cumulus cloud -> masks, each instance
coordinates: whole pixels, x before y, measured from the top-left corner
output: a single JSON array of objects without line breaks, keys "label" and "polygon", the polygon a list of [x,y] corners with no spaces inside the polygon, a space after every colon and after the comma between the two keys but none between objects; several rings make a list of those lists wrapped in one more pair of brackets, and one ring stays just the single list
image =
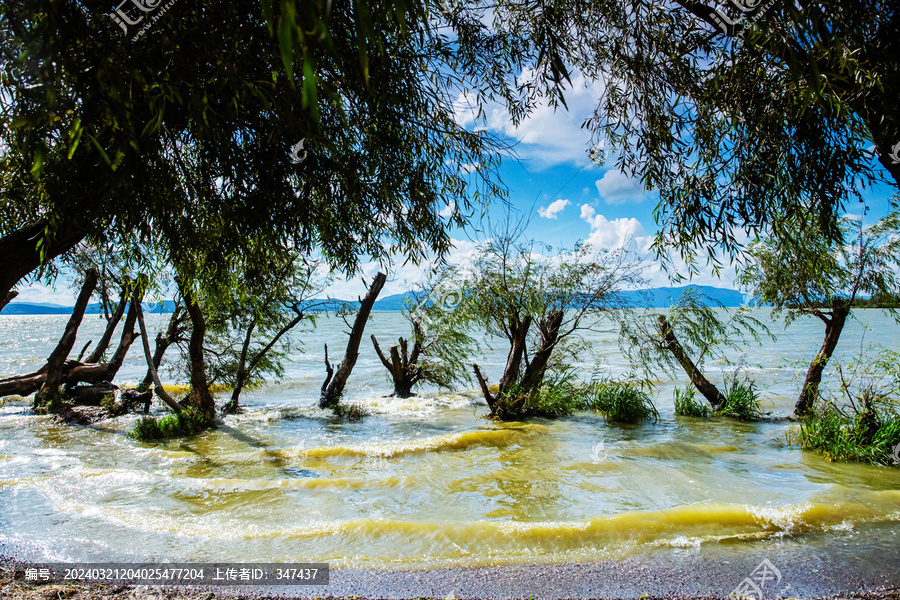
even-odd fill
[{"label": "cumulus cloud", "polygon": [[596,181],[596,188],[601,198],[608,204],[622,204],[629,201],[639,202],[643,200],[645,193],[639,183],[629,177],[621,171],[613,169],[606,172],[602,178]]},{"label": "cumulus cloud", "polygon": [[641,223],[636,218],[620,218],[609,220],[604,215],[596,213],[595,209],[587,204],[581,206],[581,218],[591,226],[591,232],[586,241],[593,246],[600,248],[618,249],[625,248],[640,253],[646,252],[652,242],[652,237],[646,235]]},{"label": "cumulus cloud", "polygon": [[545,208],[541,207],[537,210],[540,217],[548,219],[556,219],[558,213],[571,203],[568,199],[558,199]]},{"label": "cumulus cloud", "polygon": [[455,213],[456,209],[456,205],[455,201],[452,201],[447,205],[439,212],[439,216],[447,218],[451,217]]},{"label": "cumulus cloud", "polygon": [[[452,105],[456,122],[464,126],[483,127],[493,132],[504,135],[517,141],[516,152],[521,158],[533,160],[541,167],[573,162],[583,166],[591,165],[587,153],[591,139],[591,133],[580,125],[591,116],[604,89],[602,82],[589,80],[579,73],[572,73],[572,87],[564,93],[568,110],[564,107],[554,108],[542,100],[518,126],[514,125],[508,111],[499,103],[489,103],[484,110],[484,121],[479,121],[474,98],[471,94],[461,94]],[[519,78],[523,81],[533,77],[533,73],[526,69]]]}]

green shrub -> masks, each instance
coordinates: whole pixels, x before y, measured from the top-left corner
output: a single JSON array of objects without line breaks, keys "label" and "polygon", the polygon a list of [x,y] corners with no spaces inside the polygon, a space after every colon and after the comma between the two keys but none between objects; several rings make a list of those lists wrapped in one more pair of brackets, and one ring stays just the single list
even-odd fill
[{"label": "green shrub", "polygon": [[603,413],[606,420],[613,423],[636,423],[650,419],[655,420],[659,418],[659,414],[650,397],[642,388],[640,384],[625,382],[605,380],[599,380],[591,383],[587,391],[589,407]]},{"label": "green shrub", "polygon": [[100,404],[107,416],[111,418],[120,416],[126,414],[128,411],[128,407],[123,404],[117,402],[116,399],[115,393],[107,393],[101,400]]},{"label": "green shrub", "polygon": [[893,452],[900,442],[900,415],[890,410],[861,411],[843,414],[831,405],[805,418],[801,424],[800,433],[802,448],[822,453],[828,461],[855,461],[887,465],[894,464]]},{"label": "green shrub", "polygon": [[750,421],[758,419],[762,413],[760,406],[759,394],[753,382],[747,379],[741,380],[736,377],[726,377],[723,393],[725,397],[724,404],[715,414],[725,416],[743,421]]},{"label": "green shrub", "polygon": [[193,406],[188,405],[182,412],[167,415],[161,418],[149,417],[142,417],[129,432],[129,436],[139,441],[146,442],[159,441],[179,437],[184,437],[197,434],[211,427],[213,423],[211,417],[203,413]]},{"label": "green shrub", "polygon": [[683,392],[678,386],[674,389],[675,411],[675,415],[679,416],[708,418],[711,413],[709,405],[704,401],[698,401],[696,398],[696,390],[692,385],[688,385]]}]

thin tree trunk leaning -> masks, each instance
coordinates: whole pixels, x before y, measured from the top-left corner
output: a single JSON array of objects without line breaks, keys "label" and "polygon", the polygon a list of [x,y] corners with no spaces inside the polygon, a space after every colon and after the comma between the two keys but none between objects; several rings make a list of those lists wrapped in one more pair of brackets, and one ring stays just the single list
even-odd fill
[{"label": "thin tree trunk leaning", "polygon": [[100,361],[107,349],[118,324],[125,312],[128,302],[127,288],[123,287],[119,302],[114,313],[110,317],[103,335],[91,355],[87,358],[85,362],[90,363],[96,363]]},{"label": "thin tree trunk leaning", "polygon": [[664,347],[671,352],[687,374],[695,388],[709,401],[714,411],[722,407],[725,401],[725,397],[714,384],[709,381],[690,358],[676,337],[672,327],[664,315],[658,315],[657,328],[664,341]]},{"label": "thin tree trunk leaning", "polygon": [[192,331],[188,346],[190,366],[190,377],[191,391],[188,397],[188,402],[193,403],[203,414],[213,417],[215,413],[214,399],[209,389],[203,346],[205,341],[206,327],[205,319],[201,308],[194,298],[193,293],[189,288],[179,281],[180,292],[185,301],[185,307],[192,323]]},{"label": "thin tree trunk leaning", "polygon": [[4,266],[0,271],[0,298],[5,298],[20,280],[42,265],[41,249],[43,250],[43,263],[47,262],[69,250],[82,240],[87,232],[76,225],[72,219],[61,219],[55,236],[48,240],[40,250],[37,246],[37,242],[49,224],[46,219],[41,219],[0,238],[0,262]]},{"label": "thin tree trunk leaning", "polygon": [[135,325],[138,314],[141,311],[142,293],[136,293],[133,297],[122,331],[119,344],[109,364],[109,381],[112,381],[123,363],[129,349],[138,335],[135,331]]},{"label": "thin tree trunk leaning", "polygon": [[344,358],[335,370],[331,369],[326,356],[327,378],[323,384],[319,404],[320,408],[333,408],[337,405],[344,390],[346,383],[358,357],[360,344],[371,309],[386,281],[386,274],[379,272],[374,279],[365,297],[360,300],[360,306],[353,325]]},{"label": "thin tree trunk leaning", "polygon": [[[163,357],[167,349],[180,338],[184,318],[183,309],[180,303],[177,303],[171,316],[165,334],[157,333],[155,340],[155,347],[152,359],[152,369],[158,372]],[[143,385],[148,386],[153,382],[153,376],[148,365],[148,371],[143,380]]]},{"label": "thin tree trunk leaning", "polygon": [[85,272],[85,279],[71,316],[59,343],[48,359],[46,378],[35,396],[35,406],[42,403],[48,403],[50,411],[58,408],[61,402],[59,389],[63,382],[64,364],[74,344],[78,330],[88,303],[98,282],[99,274],[96,269],[91,269]]},{"label": "thin tree trunk leaning", "polygon": [[269,343],[254,355],[248,366],[247,361],[252,332],[255,327],[256,319],[252,322],[247,334],[242,350],[238,368],[235,387],[230,402],[222,409],[227,414],[233,414],[239,410],[239,398],[247,379],[260,362],[282,337],[300,323],[306,315],[295,304],[294,309],[296,315],[292,320],[279,330]]},{"label": "thin tree trunk leaning", "polygon": [[811,413],[816,399],[824,370],[836,347],[850,311],[849,306],[839,306],[832,309],[831,319],[824,319],[826,324],[826,332],[824,341],[819,351],[809,367],[806,376],[799,398],[795,406],[795,416],[805,416]]},{"label": "thin tree trunk leaning", "polygon": [[392,396],[400,398],[408,398],[414,395],[412,389],[420,380],[422,376],[422,370],[418,365],[418,360],[421,350],[420,342],[415,342],[410,354],[407,341],[403,338],[399,338],[399,345],[392,346],[389,350],[390,362],[384,355],[374,334],[370,336],[376,353],[384,366],[391,373],[394,389]]},{"label": "thin tree trunk leaning", "polygon": [[137,315],[144,354],[157,396],[165,402],[174,412],[180,413],[184,408],[166,392],[162,384],[150,353],[149,342],[141,308],[140,303],[132,300],[132,308]]},{"label": "thin tree trunk leaning", "polygon": [[4,295],[0,297],[0,311],[14,299],[18,296],[18,292],[14,290],[8,292]]}]

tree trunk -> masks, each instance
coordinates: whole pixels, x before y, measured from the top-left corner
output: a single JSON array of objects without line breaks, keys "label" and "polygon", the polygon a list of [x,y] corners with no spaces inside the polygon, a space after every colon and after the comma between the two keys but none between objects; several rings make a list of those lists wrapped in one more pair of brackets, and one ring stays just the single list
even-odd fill
[{"label": "tree trunk", "polygon": [[14,290],[8,292],[4,295],[0,297],[0,311],[14,299],[18,296],[18,292]]},{"label": "tree trunk", "polygon": [[59,389],[63,381],[64,364],[74,344],[78,330],[88,303],[97,284],[99,275],[96,269],[91,269],[86,272],[84,282],[71,316],[59,343],[48,359],[46,378],[35,396],[35,406],[41,403],[49,403],[49,409],[54,410],[58,408],[61,401]]},{"label": "tree trunk", "polygon": [[92,353],[86,360],[87,363],[95,363],[100,362],[109,345],[115,330],[119,322],[124,314],[128,303],[127,298],[127,288],[123,287],[119,302],[114,313],[110,317],[105,331],[98,344]]},{"label": "tree trunk", "polygon": [[499,385],[498,398],[502,397],[505,390],[511,385],[517,382],[521,368],[521,364],[527,347],[527,336],[533,319],[530,315],[520,320],[517,314],[510,326],[510,332],[511,336],[508,357]]},{"label": "tree trunk", "polygon": [[377,355],[385,367],[391,374],[394,390],[391,396],[401,398],[408,398],[414,395],[412,389],[422,377],[422,369],[417,366],[421,348],[420,342],[416,341],[411,354],[408,349],[408,342],[403,338],[399,338],[399,345],[392,346],[389,350],[391,361],[387,360],[380,348],[375,335],[371,335],[371,339]]},{"label": "tree trunk", "polygon": [[[80,383],[96,383],[108,380],[109,367],[108,363],[86,364],[71,360],[66,360],[63,364],[60,384],[68,386]],[[11,377],[0,380],[0,397],[12,395],[27,396],[39,390],[47,379],[48,368],[46,364],[39,370],[29,374]]]},{"label": "tree trunk", "polygon": [[[177,341],[180,336],[182,326],[184,318],[182,312],[182,306],[177,303],[168,324],[165,334],[158,333],[155,339],[155,347],[152,358],[152,369],[158,372],[163,357],[166,351],[171,345]],[[149,386],[153,381],[153,376],[150,365],[148,365],[148,371],[142,382],[144,386]]]},{"label": "tree trunk", "polygon": [[109,380],[112,381],[123,363],[129,349],[138,335],[135,331],[135,323],[140,310],[143,294],[138,292],[133,297],[122,331],[119,344],[109,364]]},{"label": "tree trunk", "polygon": [[157,396],[161,398],[174,412],[180,413],[184,408],[168,394],[164,389],[150,355],[149,342],[141,308],[140,301],[132,300],[133,308],[138,320],[144,353],[148,366]]},{"label": "tree trunk", "polygon": [[527,366],[523,378],[523,386],[530,391],[536,390],[541,385],[554,349],[559,337],[559,332],[564,316],[563,311],[554,311],[540,322],[539,330],[541,339],[541,346]]},{"label": "tree trunk", "polygon": [[[82,240],[87,232],[70,219],[62,219],[54,236],[46,241],[42,248],[37,248],[37,239],[42,236],[49,223],[46,219],[41,219],[0,238],[0,263],[4,264],[0,272],[0,298],[5,298],[19,281],[37,268],[69,250]],[[41,254],[44,250],[43,263]]]},{"label": "tree trunk", "polygon": [[211,417],[215,415],[215,406],[213,397],[209,389],[203,346],[205,341],[206,327],[205,319],[201,308],[194,298],[193,293],[188,287],[179,282],[180,291],[185,301],[185,306],[192,323],[192,330],[189,342],[190,377],[191,390],[188,400],[195,405],[202,413]]},{"label": "tree trunk", "polygon": [[319,404],[320,408],[333,408],[337,405],[344,390],[346,383],[358,357],[360,344],[371,309],[386,281],[386,275],[379,272],[373,281],[365,297],[360,300],[360,307],[355,319],[343,360],[333,372],[329,372],[323,385]]},{"label": "tree trunk", "polygon": [[245,383],[247,374],[247,359],[253,332],[257,324],[257,320],[255,317],[249,325],[242,348],[236,371],[235,385],[230,402],[224,407],[223,412],[227,414],[234,414],[238,411],[239,405],[239,397]]},{"label": "tree trunk", "polygon": [[840,306],[833,308],[831,317],[826,323],[826,329],[825,338],[819,351],[809,367],[806,376],[799,398],[795,406],[795,416],[805,416],[811,413],[814,403],[817,398],[823,372],[837,345],[843,328],[850,311],[848,302],[848,306]]},{"label": "tree trunk", "polygon": [[665,348],[671,351],[690,379],[695,388],[709,401],[714,411],[718,410],[724,403],[725,397],[701,372],[687,354],[675,335],[672,327],[664,315],[659,315],[657,327],[664,340]]}]

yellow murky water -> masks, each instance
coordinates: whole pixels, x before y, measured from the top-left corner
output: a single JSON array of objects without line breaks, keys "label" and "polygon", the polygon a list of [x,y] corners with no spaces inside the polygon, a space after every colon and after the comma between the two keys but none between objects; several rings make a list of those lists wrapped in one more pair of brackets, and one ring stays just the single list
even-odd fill
[{"label": "yellow murky water", "polygon": [[[28,402],[13,400],[0,409],[0,548],[11,547],[50,559],[157,558],[203,561],[329,561],[333,565],[416,567],[602,560],[660,550],[808,538],[810,553],[865,526],[869,536],[895,536],[900,530],[900,468],[834,463],[784,444],[794,426],[786,420],[753,423],[673,417],[671,380],[661,381],[655,396],[662,420],[637,426],[611,426],[594,413],[527,423],[496,424],[483,419],[486,408],[473,391],[457,394],[429,391],[407,401],[381,397],[390,390],[375,357],[364,353],[351,381],[350,397],[372,413],[359,423],[341,423],[313,406],[323,370],[315,347],[290,364],[285,382],[246,396],[247,413],[226,419],[224,427],[193,438],[161,444],[140,444],[124,435],[137,417],[122,417],[91,428],[61,426],[27,413]],[[804,358],[821,333],[812,322],[793,327],[789,336],[748,353],[749,372],[764,386],[767,407],[777,416],[790,413],[798,368],[791,363]],[[0,317],[0,363],[11,375],[32,368],[23,359],[48,353],[64,320],[58,317]],[[613,372],[627,369],[613,348],[615,336],[609,331],[595,335],[596,353]],[[898,328],[889,320],[863,310],[875,325],[867,340],[896,345]],[[381,337],[403,333],[398,315],[375,314],[370,328]],[[326,320],[314,338],[338,346],[341,327]],[[143,377],[141,363],[132,355],[121,374],[126,383]],[[849,330],[842,350],[858,350],[861,330]],[[503,355],[489,351],[484,362],[495,378]],[[593,356],[584,358],[585,373],[593,369]]]}]

